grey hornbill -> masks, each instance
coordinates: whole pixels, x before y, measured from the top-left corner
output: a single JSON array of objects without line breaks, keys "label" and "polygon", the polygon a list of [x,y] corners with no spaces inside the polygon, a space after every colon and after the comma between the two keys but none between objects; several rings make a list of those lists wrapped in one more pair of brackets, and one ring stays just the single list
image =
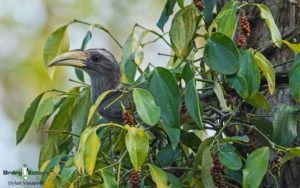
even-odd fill
[{"label": "grey hornbill", "polygon": [[[90,49],[85,51],[79,50],[72,50],[64,53],[58,56],[50,62],[49,66],[70,66],[82,69],[84,71],[90,76],[91,84],[91,88],[92,100],[94,104],[98,97],[104,92],[108,90],[115,90],[119,88],[121,84],[121,72],[120,67],[114,56],[108,51],[104,49]],[[109,94],[103,101],[99,106],[97,110],[108,122],[123,123],[122,115],[122,111],[120,103],[122,102],[126,104],[128,102],[124,99],[123,101],[116,101],[106,109],[105,107],[110,104],[118,97],[122,94],[120,91],[116,91]],[[135,108],[133,105],[133,111]]]}]

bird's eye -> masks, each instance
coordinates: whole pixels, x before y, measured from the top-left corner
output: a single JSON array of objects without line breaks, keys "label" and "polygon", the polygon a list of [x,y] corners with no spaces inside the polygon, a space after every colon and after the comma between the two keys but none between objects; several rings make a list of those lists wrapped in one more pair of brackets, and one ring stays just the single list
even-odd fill
[{"label": "bird's eye", "polygon": [[102,58],[98,55],[93,55],[91,58],[92,61],[95,62],[99,62],[101,59]]}]

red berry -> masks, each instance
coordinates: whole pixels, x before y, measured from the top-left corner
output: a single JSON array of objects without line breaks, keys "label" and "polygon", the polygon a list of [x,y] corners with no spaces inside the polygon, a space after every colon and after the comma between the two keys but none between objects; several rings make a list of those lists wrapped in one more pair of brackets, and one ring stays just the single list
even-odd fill
[{"label": "red berry", "polygon": [[140,178],[138,172],[134,171],[133,171],[130,178],[130,182],[131,188],[139,188],[139,180]]}]

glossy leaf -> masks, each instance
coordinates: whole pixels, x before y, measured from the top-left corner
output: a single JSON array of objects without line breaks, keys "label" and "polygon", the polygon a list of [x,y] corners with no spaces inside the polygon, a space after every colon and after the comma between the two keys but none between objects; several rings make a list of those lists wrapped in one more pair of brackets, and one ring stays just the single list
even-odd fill
[{"label": "glossy leaf", "polygon": [[148,164],[150,172],[152,179],[155,183],[157,187],[158,188],[170,188],[170,186],[168,184],[168,176],[166,172],[165,172],[161,169],[153,165],[149,164]]},{"label": "glossy leaf", "polygon": [[187,109],[193,120],[196,124],[199,129],[202,129],[203,127],[202,119],[201,117],[200,104],[197,91],[196,88],[195,79],[193,79],[187,84],[186,88],[185,101]]},{"label": "glossy leaf", "polygon": [[242,162],[238,155],[235,151],[233,146],[230,144],[225,144],[221,147],[220,154],[220,159],[222,163],[223,164],[228,168],[232,170],[239,170],[242,166]]},{"label": "glossy leaf", "polygon": [[106,169],[102,169],[101,172],[103,179],[103,187],[106,188],[118,188],[118,185],[113,174],[109,168],[104,168]]},{"label": "glossy leaf", "polygon": [[164,27],[167,22],[169,18],[173,13],[173,10],[176,3],[176,0],[167,0],[167,1],[162,12],[158,22],[157,21],[157,26],[163,31],[164,31]]},{"label": "glossy leaf", "polygon": [[40,102],[44,94],[45,93],[42,93],[35,98],[30,105],[30,106],[26,111],[25,113],[23,122],[20,123],[17,130],[16,137],[16,144],[20,143],[23,139],[27,133],[33,121],[35,116]]},{"label": "glossy leaf", "polygon": [[238,9],[237,10],[238,2],[236,1],[232,1],[230,2],[225,4],[218,16],[216,18],[218,26],[217,27],[217,32],[223,33],[224,34],[231,38],[233,38],[237,27],[238,19],[236,18],[238,18],[236,13]]},{"label": "glossy leaf", "polygon": [[227,77],[228,79],[229,85],[230,83],[231,87],[233,87],[240,97],[245,98],[249,97],[249,92],[248,85],[246,79],[246,78],[239,74],[234,74],[236,75],[231,75]]},{"label": "glossy leaf", "polygon": [[[67,30],[68,25],[66,25],[64,26],[59,28],[55,31],[51,35],[47,40],[44,49],[44,55],[43,53],[44,58],[44,62],[46,67],[48,67],[48,63],[52,60],[57,56],[67,51],[68,51],[70,44],[68,35]],[[50,77],[53,78],[54,68],[52,68],[52,72],[50,72]]]},{"label": "glossy leaf", "polygon": [[174,150],[177,146],[180,140],[180,129],[175,128],[171,128],[164,124],[162,124],[160,125],[163,130],[165,131],[169,138],[171,142],[172,146],[172,147]]},{"label": "glossy leaf", "polygon": [[159,107],[155,104],[153,96],[146,90],[144,89],[139,88],[135,88],[133,91],[133,97],[137,112],[140,118],[148,125],[153,126],[159,121],[160,117],[160,107]]},{"label": "glossy leaf", "polygon": [[273,42],[276,46],[281,47],[282,41],[281,35],[279,30],[275,22],[271,12],[267,6],[262,4],[255,4],[260,10],[260,15],[262,19],[264,19],[269,29],[271,36],[271,38]]},{"label": "glossy leaf", "polygon": [[195,72],[193,69],[192,64],[193,63],[187,62],[184,67],[182,71],[182,76],[186,84],[186,85],[194,78]]},{"label": "glossy leaf", "polygon": [[169,182],[170,182],[170,187],[175,188],[183,188],[183,183],[182,185],[181,179],[180,181],[177,177],[170,173],[167,173]]},{"label": "glossy leaf", "polygon": [[298,107],[291,106],[284,104],[279,104],[276,108],[274,113],[273,128],[273,133],[272,140],[276,143],[283,146],[287,146],[296,138],[297,134],[297,121],[298,115],[300,112],[300,108]]},{"label": "glossy leaf", "polygon": [[56,166],[50,173],[47,178],[43,185],[43,187],[48,188],[55,188],[56,186],[56,179],[58,175],[60,170],[60,166]]},{"label": "glossy leaf", "polygon": [[54,107],[56,106],[53,97],[48,97],[50,98],[45,99],[40,105],[37,110],[34,121],[35,126],[37,130],[40,130],[41,128],[52,114],[53,114],[56,108]]},{"label": "glossy leaf", "polygon": [[196,12],[194,8],[195,7],[191,5],[182,9],[178,12],[177,13],[173,19],[170,31],[170,37],[172,48],[175,52],[176,56],[183,58],[187,56],[192,46],[192,42],[196,31],[196,23],[197,25],[196,16]]},{"label": "glossy leaf", "polygon": [[[90,89],[88,88],[86,88],[80,93],[78,101],[74,108],[74,114],[72,118],[72,133],[77,135],[81,135],[82,132],[87,123],[88,116],[90,107],[92,106],[90,96],[91,96]],[[73,143],[74,143],[77,148],[79,143],[79,138],[75,136],[73,136]]]},{"label": "glossy leaf", "polygon": [[126,134],[125,141],[126,147],[128,151],[130,158],[130,160],[135,170],[136,171],[138,171],[140,169],[146,158],[149,150],[149,139],[148,137],[142,129],[140,129],[133,127],[127,127],[128,133]]},{"label": "glossy leaf", "polygon": [[90,177],[93,173],[96,162],[97,156],[97,154],[100,148],[100,141],[96,132],[97,128],[87,128],[82,134],[80,137],[80,142],[78,150],[76,154],[75,153],[74,161],[77,167],[78,171],[79,171],[83,172],[85,170]]},{"label": "glossy leaf", "polygon": [[267,170],[269,157],[270,156],[269,149],[268,147],[264,147],[257,149],[254,151],[247,157],[245,167],[243,170],[243,188],[257,188],[259,187],[264,176]]},{"label": "glossy leaf", "polygon": [[246,101],[246,102],[257,108],[267,110],[269,111],[270,110],[270,106],[265,96],[263,95],[259,92],[258,92],[256,93],[251,97],[244,100]]},{"label": "glossy leaf", "polygon": [[206,27],[207,29],[212,22],[213,18],[213,11],[216,6],[217,2],[217,0],[204,0],[205,9],[203,14],[205,19],[205,20]]},{"label": "glossy leaf", "polygon": [[275,90],[275,71],[271,62],[267,59],[266,59],[264,55],[256,51],[255,50],[254,55],[256,62],[260,68],[262,72],[268,83],[268,86],[270,95],[273,95]]},{"label": "glossy leaf", "polygon": [[174,150],[171,145],[167,145],[167,146],[163,148],[158,152],[157,159],[160,165],[161,164],[163,166],[168,166],[172,165],[172,163],[180,157],[180,151],[178,147]]},{"label": "glossy leaf", "polygon": [[148,89],[154,98],[155,102],[161,109],[161,117],[166,125],[169,127],[174,128],[179,128],[180,124],[179,122],[180,122],[179,118],[181,105],[181,97],[179,88],[177,84],[177,82],[173,74],[168,70],[164,68],[160,67],[159,67],[154,70],[149,79],[148,84]]},{"label": "glossy leaf", "polygon": [[239,53],[234,43],[230,38],[225,35],[221,33],[213,33],[209,39],[207,41],[204,51],[204,55],[203,57],[206,64],[213,70],[223,74],[229,75],[237,73],[239,69]]},{"label": "glossy leaf", "polygon": [[288,73],[289,79],[289,85],[291,94],[299,104],[300,102],[300,61],[297,61],[289,71],[289,75]]}]

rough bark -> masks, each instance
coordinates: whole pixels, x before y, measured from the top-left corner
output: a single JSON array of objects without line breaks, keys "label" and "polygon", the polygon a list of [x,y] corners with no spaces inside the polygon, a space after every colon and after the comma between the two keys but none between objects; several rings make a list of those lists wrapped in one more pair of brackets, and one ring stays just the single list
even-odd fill
[{"label": "rough bark", "polygon": [[[246,0],[250,3],[261,3],[267,5],[271,11],[284,39],[299,43],[300,19],[300,0]],[[251,36],[249,42],[249,47],[257,49],[263,46],[267,46],[261,50],[263,53],[275,66],[291,60],[294,59],[294,53],[292,52],[284,46],[280,49],[268,46],[270,43],[270,36],[266,24],[259,17],[259,10],[256,8],[250,8],[247,13],[251,27]],[[285,188],[300,188],[300,158],[295,158],[287,163],[284,167],[281,178],[280,187]],[[273,115],[274,109],[279,103],[283,103],[293,105],[297,105],[290,95],[288,86],[283,86],[285,87],[276,88],[276,93],[272,96],[268,95],[266,96],[272,108],[270,112],[258,110],[256,113],[262,115]],[[262,186],[270,188],[276,187],[274,179],[270,176],[266,176]],[[278,66],[275,71],[278,73],[286,74],[293,63],[290,63],[283,66]],[[298,136],[295,141],[295,143],[300,143],[300,129],[298,125]],[[229,0],[220,0],[220,6],[224,5]]]}]

